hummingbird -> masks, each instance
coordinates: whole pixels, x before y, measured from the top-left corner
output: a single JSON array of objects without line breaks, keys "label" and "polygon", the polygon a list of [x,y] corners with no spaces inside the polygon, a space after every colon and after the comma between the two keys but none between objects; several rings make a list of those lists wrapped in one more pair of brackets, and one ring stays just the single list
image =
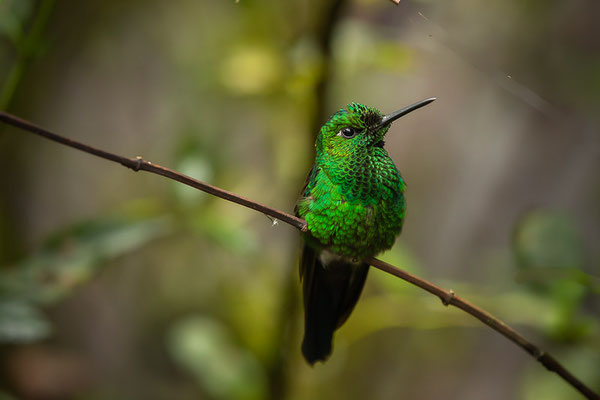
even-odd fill
[{"label": "hummingbird", "polygon": [[352,103],[337,112],[322,126],[316,139],[314,164],[308,175],[300,197],[295,206],[295,214],[307,222],[307,230],[303,235],[303,245],[300,260],[300,278],[302,282],[305,327],[301,353],[311,366],[318,361],[324,362],[331,353],[334,332],[347,320],[360,296],[368,273],[369,265],[365,260],[391,248],[402,229],[406,208],[404,193],[406,184],[392,159],[384,148],[384,137],[395,120],[434,101],[434,97],[418,102],[387,115],[383,115],[379,110],[359,103]]}]

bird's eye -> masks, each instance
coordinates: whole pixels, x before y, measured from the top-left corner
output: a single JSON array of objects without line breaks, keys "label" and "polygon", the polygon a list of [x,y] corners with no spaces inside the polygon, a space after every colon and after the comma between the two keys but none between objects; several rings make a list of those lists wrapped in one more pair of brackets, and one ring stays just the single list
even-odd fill
[{"label": "bird's eye", "polygon": [[347,139],[349,139],[355,137],[357,133],[355,129],[351,127],[345,127],[340,130],[338,134],[339,135]]}]

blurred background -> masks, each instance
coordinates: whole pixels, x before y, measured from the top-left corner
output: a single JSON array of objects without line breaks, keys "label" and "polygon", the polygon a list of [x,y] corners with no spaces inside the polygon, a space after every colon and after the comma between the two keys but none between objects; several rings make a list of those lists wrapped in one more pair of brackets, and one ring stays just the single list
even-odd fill
[{"label": "blurred background", "polygon": [[[441,285],[495,314],[552,354],[595,390],[600,390],[600,228],[600,3],[594,0],[549,1],[460,1],[402,0],[398,6],[387,0],[282,1],[138,0],[0,0],[0,108],[66,136],[131,158],[137,155],[290,213],[313,159],[315,135],[328,116],[354,100],[389,112],[432,95],[438,101],[394,124],[385,143],[408,184],[408,212],[403,234],[383,259]],[[337,333],[333,357],[325,364],[308,367],[299,353],[302,328],[297,259],[300,244],[298,231],[255,212],[151,174],[139,173],[6,126],[0,126],[0,399],[9,399],[462,399],[579,399],[578,393],[503,337],[457,309],[443,307],[437,298],[374,269],[351,320]]]}]

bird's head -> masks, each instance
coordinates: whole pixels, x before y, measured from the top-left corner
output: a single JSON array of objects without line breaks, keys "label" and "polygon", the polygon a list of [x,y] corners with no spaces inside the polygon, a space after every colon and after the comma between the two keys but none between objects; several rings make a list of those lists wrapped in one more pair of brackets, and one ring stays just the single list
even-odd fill
[{"label": "bird's head", "polygon": [[335,159],[344,158],[353,154],[367,151],[374,147],[383,147],[385,135],[394,121],[403,116],[434,101],[435,97],[418,102],[388,115],[384,115],[377,109],[358,103],[350,103],[346,109],[342,109],[333,115],[321,129],[316,142],[317,157],[324,157],[328,159]]}]

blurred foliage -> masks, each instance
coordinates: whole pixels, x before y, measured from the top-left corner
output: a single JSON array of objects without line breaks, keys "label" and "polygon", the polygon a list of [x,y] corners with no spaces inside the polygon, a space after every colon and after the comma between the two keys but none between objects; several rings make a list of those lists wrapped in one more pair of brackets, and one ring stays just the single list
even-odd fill
[{"label": "blurred foliage", "polygon": [[[513,242],[518,271],[517,279],[550,307],[538,313],[539,325],[556,341],[577,343],[578,347],[567,350],[563,349],[560,354],[566,365],[579,373],[578,377],[584,381],[591,381],[596,378],[592,372],[600,362],[600,354],[597,350],[598,340],[600,336],[600,320],[587,309],[586,302],[593,299],[598,300],[600,277],[585,273],[584,245],[581,235],[572,219],[563,213],[538,208],[523,215],[516,225]],[[568,389],[538,371],[531,371],[526,377],[528,384],[524,386],[524,399],[562,399],[571,397]]]},{"label": "blurred foliage", "polygon": [[38,307],[46,307],[61,300],[90,279],[103,266],[112,259],[133,251],[153,240],[169,233],[169,222],[163,217],[150,218],[142,207],[136,207],[135,211],[118,215],[103,215],[101,219],[82,222],[49,237],[42,249],[16,265],[0,270],[0,342],[29,342],[46,337],[50,332],[49,324]]},{"label": "blurred foliage", "polygon": [[[580,270],[583,266],[583,245],[582,240],[572,221],[568,216],[543,210],[538,210],[529,213],[519,221],[515,235],[515,248],[520,267],[524,270],[531,269],[535,270],[545,269],[546,271],[563,269]],[[545,275],[540,274],[542,280]]]},{"label": "blurred foliage", "polygon": [[[0,0],[0,106],[66,135],[123,154],[143,154],[145,158],[280,209],[291,210],[310,164],[319,115],[327,115],[355,100],[388,110],[431,95],[440,98],[428,113],[407,117],[386,139],[386,146],[408,182],[408,216],[402,238],[382,259],[452,290],[516,327],[553,354],[585,382],[599,389],[600,321],[599,180],[597,115],[598,99],[597,5],[593,0],[567,3],[528,2],[450,2],[363,0],[345,2],[340,20],[325,19],[333,2],[228,1],[222,2],[184,0],[173,5],[157,1]],[[296,267],[298,233],[266,217],[174,182],[129,171],[2,127],[0,144],[0,341],[2,398],[10,398],[153,399],[487,398],[553,399],[574,398],[576,392],[478,321],[398,279],[373,269],[356,311],[336,336],[334,355],[327,363],[308,368],[299,352],[302,327]],[[332,23],[330,56],[320,35]],[[64,368],[65,352],[77,361]],[[541,206],[523,214],[532,203]]]},{"label": "blurred foliage", "polygon": [[174,325],[167,339],[169,348],[176,362],[188,370],[213,397],[219,399],[263,399],[267,393],[267,386],[266,377],[260,363],[248,351],[236,344],[225,326],[215,321],[201,316],[187,318]]},{"label": "blurred foliage", "polygon": [[20,298],[12,299],[3,298],[0,302],[0,343],[24,343],[33,342],[45,338],[52,333],[50,324],[43,315],[41,311]]},{"label": "blurred foliage", "polygon": [[234,94],[245,95],[254,95],[268,92],[280,85],[279,81],[283,72],[283,63],[279,54],[270,48],[251,45],[246,45],[232,50],[232,53],[224,61],[220,71],[222,84]]},{"label": "blurred foliage", "polygon": [[43,36],[44,29],[54,6],[55,0],[45,0],[38,2],[31,0],[20,0],[18,1],[3,1],[0,5],[0,37],[5,40],[11,45],[13,52],[13,57],[8,55],[9,51],[3,47],[0,51],[0,58],[5,59],[13,58],[13,62],[5,62],[0,70],[0,74],[3,78],[3,83],[0,89],[0,108],[4,109],[8,106],[27,65],[31,60],[41,57],[47,49],[48,45]]},{"label": "blurred foliage", "polygon": [[544,323],[549,334],[561,340],[571,340],[600,333],[598,320],[590,315],[582,315],[585,299],[600,292],[600,278],[584,273],[584,248],[581,236],[571,219],[566,215],[546,210],[535,210],[523,216],[516,226],[514,237],[514,247],[519,271],[516,279],[530,287],[532,291],[552,302],[553,306],[545,316]]},{"label": "blurred foliage", "polygon": [[4,392],[0,391],[0,400],[13,400],[16,399],[12,396],[11,396]]}]

